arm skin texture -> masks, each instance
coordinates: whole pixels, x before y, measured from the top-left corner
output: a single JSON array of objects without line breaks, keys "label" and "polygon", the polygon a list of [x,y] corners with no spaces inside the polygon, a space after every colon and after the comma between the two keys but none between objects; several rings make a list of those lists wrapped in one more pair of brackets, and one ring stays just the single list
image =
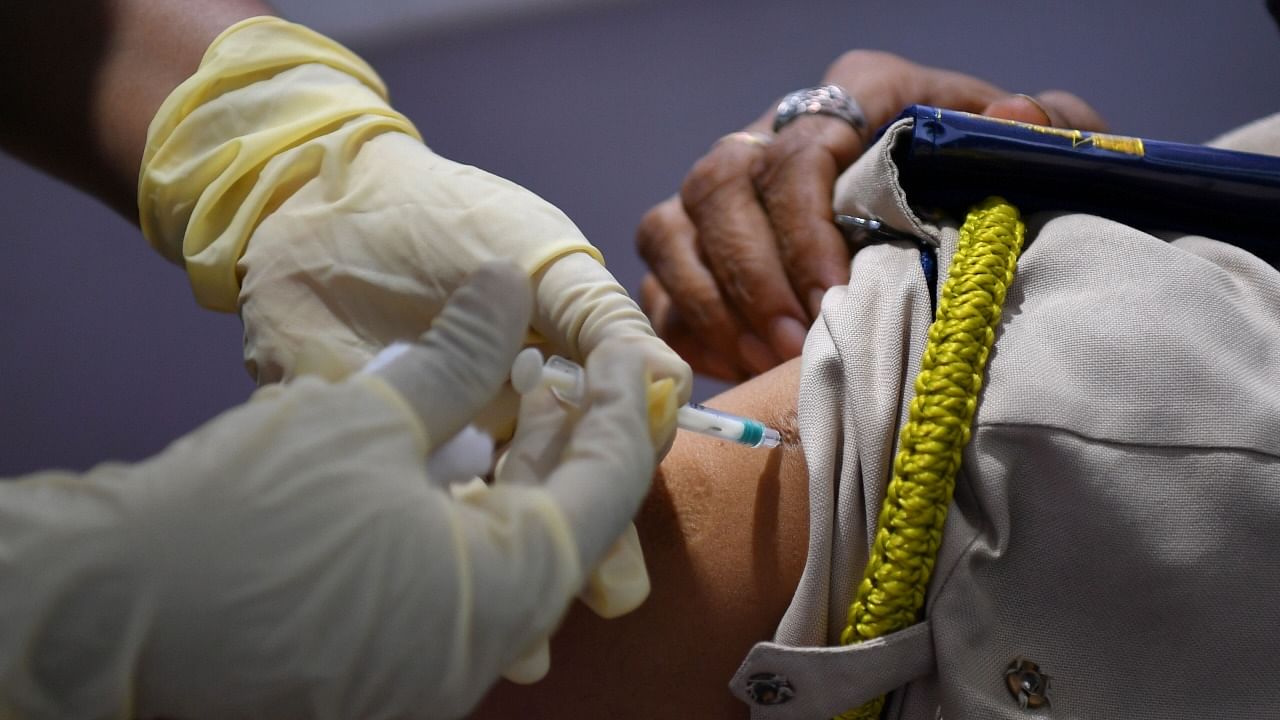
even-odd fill
[{"label": "arm skin texture", "polygon": [[472,718],[519,718],[603,717],[618,718],[746,718],[747,708],[728,693],[727,683],[754,642],[770,639],[796,588],[807,554],[808,528],[807,475],[794,426],[800,363],[795,359],[708,402],[713,407],[757,418],[783,431],[784,445],[772,451],[753,450],[682,432],[656,474],[650,494],[636,521],[652,581],[652,594],[638,610],[621,618],[603,621],[576,603],[552,641],[551,669],[545,680],[527,687],[500,682]]},{"label": "arm skin texture", "polygon": [[133,222],[137,222],[136,186],[148,125],[165,97],[196,70],[206,48],[221,31],[243,18],[272,13],[260,0],[86,0],[75,2],[27,2],[19,0],[0,3],[0,47],[5,48],[0,67],[0,95],[7,99],[0,107],[0,148],[91,193]]}]

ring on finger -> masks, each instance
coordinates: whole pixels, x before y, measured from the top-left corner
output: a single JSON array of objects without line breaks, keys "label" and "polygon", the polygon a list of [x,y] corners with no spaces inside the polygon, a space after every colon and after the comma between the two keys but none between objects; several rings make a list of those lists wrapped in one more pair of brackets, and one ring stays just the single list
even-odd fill
[{"label": "ring on finger", "polygon": [[743,130],[729,133],[717,139],[713,145],[718,145],[724,142],[744,143],[752,146],[765,147],[772,143],[774,137],[770,134],[761,132]]},{"label": "ring on finger", "polygon": [[772,129],[776,133],[796,119],[804,115],[819,114],[837,118],[847,123],[866,142],[867,118],[858,103],[839,85],[827,84],[820,86],[798,90],[785,96],[776,108]]}]

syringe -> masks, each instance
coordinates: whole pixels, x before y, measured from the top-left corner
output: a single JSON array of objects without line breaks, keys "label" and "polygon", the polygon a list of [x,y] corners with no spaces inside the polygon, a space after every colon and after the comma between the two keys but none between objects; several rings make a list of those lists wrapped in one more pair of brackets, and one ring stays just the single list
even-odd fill
[{"label": "syringe", "polygon": [[[575,405],[580,403],[585,392],[584,373],[582,367],[560,356],[552,356],[544,361],[542,354],[535,348],[527,348],[517,356],[512,366],[511,379],[513,387],[522,395],[532,391],[544,383],[548,384],[556,396],[563,401]],[[739,443],[751,447],[773,448],[780,444],[781,438],[777,431],[756,420],[723,412],[694,403],[689,403],[677,410],[677,426],[681,429]]]}]

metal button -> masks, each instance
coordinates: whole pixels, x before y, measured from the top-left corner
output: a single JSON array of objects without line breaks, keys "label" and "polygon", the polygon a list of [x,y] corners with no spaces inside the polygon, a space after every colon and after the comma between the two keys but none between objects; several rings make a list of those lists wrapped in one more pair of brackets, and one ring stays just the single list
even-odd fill
[{"label": "metal button", "polygon": [[771,673],[758,673],[751,676],[747,681],[747,694],[754,703],[761,705],[778,705],[788,701],[794,697],[794,690],[790,682],[785,677]]},{"label": "metal button", "polygon": [[1005,679],[1008,690],[1018,702],[1020,709],[1033,709],[1049,706],[1050,676],[1040,671],[1037,664],[1024,658],[1015,658],[1005,672]]}]

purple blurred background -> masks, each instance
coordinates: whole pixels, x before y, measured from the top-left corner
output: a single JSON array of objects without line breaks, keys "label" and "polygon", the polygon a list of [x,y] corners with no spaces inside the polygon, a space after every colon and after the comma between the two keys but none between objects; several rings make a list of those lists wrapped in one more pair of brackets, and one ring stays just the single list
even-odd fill
[{"label": "purple blurred background", "polygon": [[[614,0],[610,2],[552,3],[549,11],[487,12],[483,21],[422,28],[392,21],[393,32],[363,30],[347,39],[385,76],[397,106],[413,118],[436,151],[519,181],[563,208],[604,251],[616,276],[634,291],[643,272],[631,243],[641,213],[676,189],[687,168],[718,136],[750,121],[785,91],[814,84],[835,55],[854,47],[878,48],[982,77],[1011,90],[1032,92],[1052,87],[1070,90],[1092,102],[1117,132],[1194,142],[1280,108],[1280,35],[1259,0],[1038,3],[815,0],[771,3],[760,0]],[[239,320],[197,308],[183,274],[153,253],[133,226],[90,198],[0,155],[0,213],[6,250],[0,276],[0,477],[48,467],[86,468],[102,460],[135,460],[148,456],[217,413],[243,401],[254,388],[241,365]],[[709,395],[720,386],[700,381],[697,395]],[[360,4],[376,14],[378,2]]]}]

